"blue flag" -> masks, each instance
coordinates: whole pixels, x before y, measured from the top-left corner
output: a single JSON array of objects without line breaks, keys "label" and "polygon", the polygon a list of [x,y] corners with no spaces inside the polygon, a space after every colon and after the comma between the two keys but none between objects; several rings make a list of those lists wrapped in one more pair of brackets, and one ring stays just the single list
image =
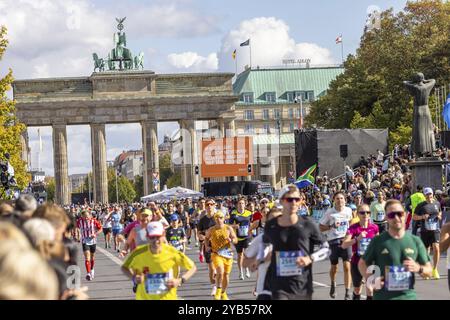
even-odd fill
[{"label": "blue flag", "polygon": [[445,103],[443,110],[443,116],[444,120],[449,128],[450,126],[450,94],[449,94]]}]

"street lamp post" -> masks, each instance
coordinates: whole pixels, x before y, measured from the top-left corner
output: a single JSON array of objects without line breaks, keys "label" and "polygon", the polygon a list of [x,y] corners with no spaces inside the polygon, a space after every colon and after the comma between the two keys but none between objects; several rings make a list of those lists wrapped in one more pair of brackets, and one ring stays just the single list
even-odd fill
[{"label": "street lamp post", "polygon": [[116,188],[116,201],[117,205],[119,203],[118,190],[118,180],[117,169],[115,169],[115,178],[116,182],[115,180]]},{"label": "street lamp post", "polygon": [[279,163],[278,168],[280,179],[280,188],[281,186],[281,122],[280,118],[277,119],[278,135],[278,143],[279,151],[278,149],[279,157]]}]

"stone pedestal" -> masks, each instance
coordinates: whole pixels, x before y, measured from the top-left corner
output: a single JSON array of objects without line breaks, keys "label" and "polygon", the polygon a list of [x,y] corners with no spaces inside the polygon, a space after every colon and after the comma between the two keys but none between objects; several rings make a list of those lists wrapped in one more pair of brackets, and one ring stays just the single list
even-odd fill
[{"label": "stone pedestal", "polygon": [[144,196],[149,194],[153,192],[154,190],[159,191],[159,183],[153,183],[154,179],[160,180],[159,171],[159,159],[158,148],[157,125],[157,121],[145,121],[141,123],[142,131],[142,141],[144,157],[143,175],[144,191]]},{"label": "stone pedestal", "polygon": [[94,195],[94,202],[108,203],[108,192],[107,169],[106,147],[105,128],[105,124],[91,124],[91,139],[92,159]]},{"label": "stone pedestal", "polygon": [[69,180],[68,175],[68,168],[67,145],[67,141],[66,124],[57,125],[53,125],[53,137],[54,163],[55,185],[55,203],[62,205],[70,203]]},{"label": "stone pedestal", "polygon": [[416,189],[417,185],[421,185],[423,187],[430,187],[434,189],[432,190],[441,189],[441,191],[444,184],[444,180],[443,166],[448,162],[440,160],[438,157],[429,157],[425,158],[418,158],[415,162],[411,162],[407,165],[412,169],[412,176],[413,192],[417,191]]}]

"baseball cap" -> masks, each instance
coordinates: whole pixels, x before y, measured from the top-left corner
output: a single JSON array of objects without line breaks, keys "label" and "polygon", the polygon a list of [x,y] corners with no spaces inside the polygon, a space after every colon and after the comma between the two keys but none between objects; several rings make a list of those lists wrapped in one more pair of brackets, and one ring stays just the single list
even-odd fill
[{"label": "baseball cap", "polygon": [[348,205],[349,208],[353,210],[356,210],[357,208],[355,204],[352,203]]},{"label": "baseball cap", "polygon": [[263,198],[259,201],[262,202],[269,202],[269,199],[267,198]]},{"label": "baseball cap", "polygon": [[151,215],[152,213],[149,209],[145,209],[141,211],[141,215]]},{"label": "baseball cap", "polygon": [[161,222],[150,222],[147,226],[147,236],[150,237],[159,237],[163,235],[164,233],[164,228]]},{"label": "baseball cap", "polygon": [[179,219],[178,215],[176,214],[171,214],[169,217],[169,221],[178,221]]},{"label": "baseball cap", "polygon": [[433,194],[433,192],[432,188],[427,187],[423,189],[423,194],[427,195],[428,194]]}]

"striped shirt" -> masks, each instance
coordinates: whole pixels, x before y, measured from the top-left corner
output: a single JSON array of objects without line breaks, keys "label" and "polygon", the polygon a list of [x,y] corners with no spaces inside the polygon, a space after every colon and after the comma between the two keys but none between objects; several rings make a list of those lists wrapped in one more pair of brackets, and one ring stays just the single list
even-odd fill
[{"label": "striped shirt", "polygon": [[98,230],[101,230],[101,225],[98,220],[97,220],[93,218],[88,219],[84,218],[80,218],[77,222],[77,226],[80,230],[81,238],[82,242],[84,243],[91,240],[96,238],[96,234]]}]

